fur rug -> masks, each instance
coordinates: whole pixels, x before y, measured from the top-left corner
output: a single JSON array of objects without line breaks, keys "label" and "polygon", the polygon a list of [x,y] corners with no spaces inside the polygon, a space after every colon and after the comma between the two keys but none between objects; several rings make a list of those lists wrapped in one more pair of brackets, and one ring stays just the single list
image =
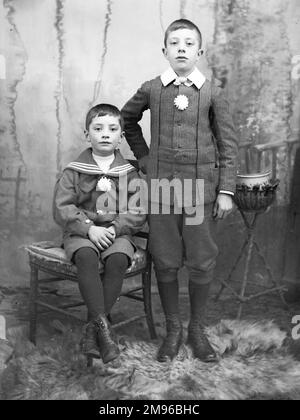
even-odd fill
[{"label": "fur rug", "polygon": [[286,341],[286,333],[282,331],[272,322],[223,321],[207,330],[211,342],[220,357],[219,364],[206,364],[194,358],[188,346],[183,346],[177,358],[173,362],[162,364],[155,361],[158,342],[145,342],[126,337],[119,367],[103,365],[101,361],[95,361],[92,368],[86,368],[86,360],[79,352],[79,344],[80,331],[69,330],[61,336],[56,336],[46,345],[34,346],[27,341],[24,345],[24,338],[15,343],[15,355],[1,375],[1,391],[3,399],[48,399],[52,400],[79,399],[153,399],[192,400],[288,399],[300,399],[300,363],[290,354]]}]

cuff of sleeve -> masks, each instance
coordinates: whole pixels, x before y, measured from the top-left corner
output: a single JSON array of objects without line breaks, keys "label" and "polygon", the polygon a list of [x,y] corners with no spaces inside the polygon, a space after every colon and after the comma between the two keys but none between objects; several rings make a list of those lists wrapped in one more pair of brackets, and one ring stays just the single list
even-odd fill
[{"label": "cuff of sleeve", "polygon": [[114,226],[116,232],[116,236],[120,236],[121,231],[120,228],[120,223],[119,225],[118,220],[115,220],[111,222],[110,225],[110,226]]},{"label": "cuff of sleeve", "polygon": [[219,190],[219,193],[226,194],[233,196],[234,196],[234,193],[232,191],[224,190]]},{"label": "cuff of sleeve", "polygon": [[88,237],[88,233],[90,226],[94,225],[94,222],[88,218],[87,219],[86,218],[82,224],[82,230],[86,237],[87,235]]}]

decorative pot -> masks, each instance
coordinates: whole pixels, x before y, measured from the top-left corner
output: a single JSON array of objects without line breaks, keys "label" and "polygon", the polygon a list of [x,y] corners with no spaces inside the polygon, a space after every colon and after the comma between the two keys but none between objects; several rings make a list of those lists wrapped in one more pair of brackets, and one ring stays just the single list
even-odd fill
[{"label": "decorative pot", "polygon": [[262,187],[270,184],[271,175],[271,171],[270,171],[263,173],[243,174],[238,174],[237,177],[237,185],[244,185],[252,189],[255,185],[256,186]]},{"label": "decorative pot", "polygon": [[279,184],[278,180],[274,181],[269,181],[266,183],[261,185],[256,182],[254,186],[249,186],[244,183],[236,185],[236,192],[234,196],[234,200],[239,209],[244,211],[257,212],[262,212],[266,210],[273,202],[275,198],[277,188]]}]

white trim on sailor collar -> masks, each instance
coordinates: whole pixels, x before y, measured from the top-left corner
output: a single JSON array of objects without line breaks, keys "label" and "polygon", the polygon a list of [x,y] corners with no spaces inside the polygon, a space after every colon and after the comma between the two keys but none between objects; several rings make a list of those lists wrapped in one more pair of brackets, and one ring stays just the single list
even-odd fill
[{"label": "white trim on sailor collar", "polygon": [[[186,77],[199,89],[202,87],[205,82],[206,79],[204,75],[195,67],[195,69]],[[175,72],[170,66],[164,73],[162,73],[160,77],[163,85],[166,86],[168,85],[175,80],[178,76]]]}]

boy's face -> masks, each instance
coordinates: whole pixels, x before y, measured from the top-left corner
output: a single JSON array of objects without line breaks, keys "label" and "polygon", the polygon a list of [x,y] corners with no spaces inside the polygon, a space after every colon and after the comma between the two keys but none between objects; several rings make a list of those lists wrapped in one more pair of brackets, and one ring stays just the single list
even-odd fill
[{"label": "boy's face", "polygon": [[197,62],[202,54],[202,50],[200,48],[199,37],[196,31],[190,29],[185,28],[170,32],[167,39],[167,44],[165,48],[163,48],[163,52],[166,58],[169,62],[174,71],[180,76],[188,76],[194,69]]},{"label": "boy's face", "polygon": [[120,122],[118,117],[109,115],[95,117],[92,121],[86,134],[88,139],[91,143],[94,154],[101,156],[108,156],[112,154],[122,140],[123,134],[121,130]]}]

